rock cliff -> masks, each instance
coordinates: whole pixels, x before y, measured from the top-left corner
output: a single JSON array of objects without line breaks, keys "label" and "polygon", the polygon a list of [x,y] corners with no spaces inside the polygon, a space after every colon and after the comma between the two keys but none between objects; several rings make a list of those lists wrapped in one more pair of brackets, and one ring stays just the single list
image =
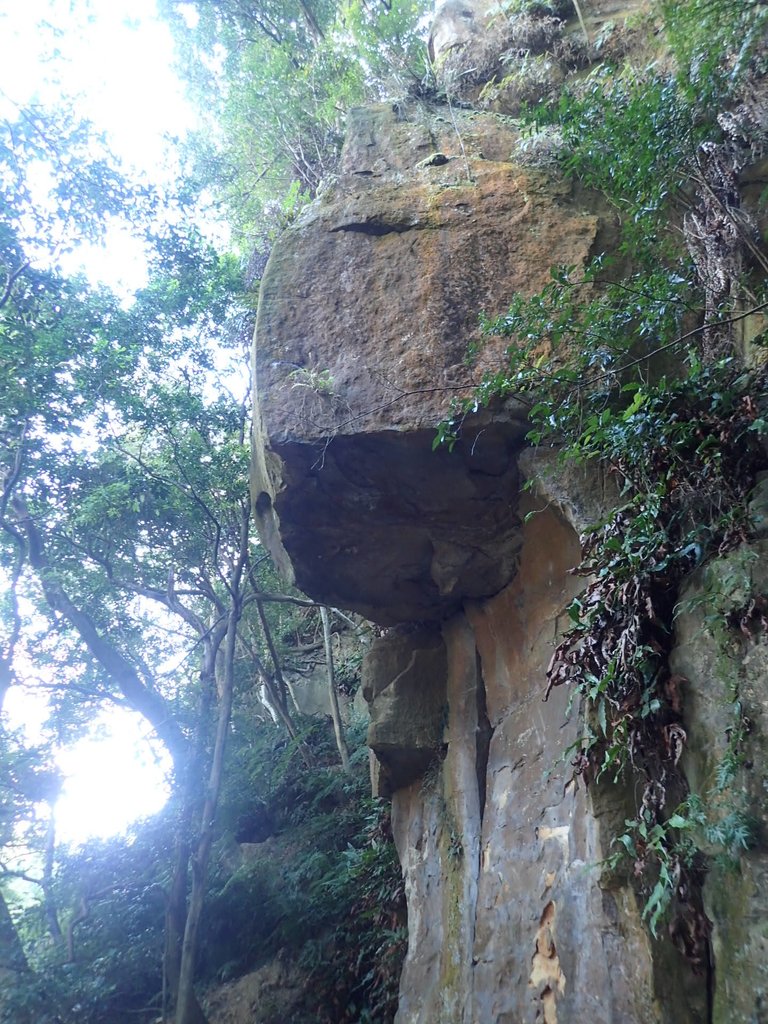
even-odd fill
[{"label": "rock cliff", "polygon": [[483,366],[470,372],[463,361],[469,344],[478,337],[478,312],[500,313],[511,293],[535,291],[547,281],[552,263],[584,264],[600,231],[600,217],[572,201],[566,184],[508,161],[516,134],[497,116],[421,105],[386,105],[352,112],[339,178],[279,241],[262,281],[257,331],[256,382],[259,398],[253,480],[256,517],[281,569],[308,593],[386,624],[441,618],[467,598],[495,594],[514,575],[521,541],[515,507],[520,480],[515,461],[525,430],[525,409],[512,405],[476,423],[455,453],[431,451],[434,429],[448,394],[464,394]]},{"label": "rock cliff", "polygon": [[[401,984],[398,1024],[574,1024],[741,1022],[766,1019],[765,853],[758,843],[736,883],[714,868],[704,886],[705,910],[712,925],[712,962],[703,968],[682,955],[673,936],[649,937],[631,878],[606,866],[612,843],[638,797],[624,784],[585,788],[568,764],[584,725],[562,687],[543,703],[547,664],[564,625],[564,610],[581,585],[571,571],[580,560],[580,532],[616,502],[611,483],[593,472],[565,471],[526,446],[526,407],[511,400],[469,418],[454,451],[432,451],[433,430],[451,395],[463,396],[501,353],[502,343],[486,345],[471,368],[463,356],[478,334],[478,312],[501,313],[514,293],[531,294],[543,286],[556,263],[581,267],[614,236],[614,215],[594,196],[574,190],[562,177],[514,162],[515,126],[504,114],[412,101],[357,110],[350,119],[339,175],[277,243],[262,284],[255,351],[258,408],[254,427],[253,500],[262,536],[281,569],[314,599],[358,611],[384,628],[365,661],[363,687],[370,709],[375,788],[392,799],[394,829],[408,895],[409,947]],[[713,769],[712,753],[728,734],[723,701],[710,684],[717,658],[732,658],[728,686],[749,704],[753,771],[746,782],[762,821],[767,781],[761,755],[767,685],[764,642],[742,653],[696,639],[707,626],[695,595],[708,581],[694,578],[678,628],[675,669],[691,681],[685,770],[704,784]],[[476,45],[481,34],[447,4],[433,30],[433,51]],[[735,609],[766,583],[752,578],[764,561],[763,540],[747,559],[745,592],[731,597]],[[628,5],[585,5],[590,33]],[[707,571],[734,576],[727,558]]]}]

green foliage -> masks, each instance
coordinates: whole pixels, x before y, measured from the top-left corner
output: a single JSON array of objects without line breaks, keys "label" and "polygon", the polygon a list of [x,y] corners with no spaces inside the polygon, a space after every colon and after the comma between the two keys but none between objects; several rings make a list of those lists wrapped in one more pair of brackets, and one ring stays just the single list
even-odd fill
[{"label": "green foliage", "polygon": [[46,936],[42,907],[36,903],[28,904],[20,915],[19,929],[24,939],[32,971],[14,987],[11,996],[3,1005],[9,1023],[22,1019],[29,1008],[44,1007],[64,1024],[100,1024],[104,1021],[150,1020],[159,1010],[162,985],[162,964],[165,870],[172,843],[172,816],[167,811],[135,827],[131,835],[100,842],[91,841],[86,848],[59,851],[54,893],[70,949],[66,950]]},{"label": "green foliage", "polygon": [[768,25],[768,10],[761,0],[664,0],[662,7],[667,32],[678,61],[680,88],[706,117],[707,108],[714,102],[719,104],[723,98],[735,94],[748,71],[765,70],[765,30]]},{"label": "green foliage", "polygon": [[[293,743],[275,726],[242,717],[233,735],[205,913],[200,959],[201,983],[214,984],[236,977],[273,959],[279,950],[302,966],[308,981],[294,1020],[296,1024],[384,1022],[393,1020],[406,937],[403,883],[390,831],[387,805],[368,796],[367,752],[360,734],[351,777],[340,771],[330,731],[318,720],[304,722],[302,740],[312,748],[319,765],[308,771]],[[154,1020],[161,1006],[163,921],[175,827],[173,805],[154,818],[136,825],[130,834],[59,853],[55,881],[56,901],[65,933],[71,929],[73,958],[47,938],[42,904],[28,901],[17,923],[29,956],[31,971],[16,984],[11,998],[3,1003],[8,1024],[56,1013],[62,1024],[96,1024]]]},{"label": "green foliage", "polygon": [[[241,839],[258,837],[259,845],[249,847],[250,856],[233,875],[222,858],[207,908],[203,970],[207,976],[232,977],[271,958],[279,948],[288,951],[304,965],[312,978],[301,1003],[307,1021],[347,1022],[392,1020],[395,1010],[400,967],[405,950],[405,917],[402,879],[390,832],[387,805],[368,797],[367,751],[361,743],[352,759],[353,773],[350,778],[337,769],[337,756],[327,729],[310,722],[304,736],[321,762],[310,772],[297,757],[296,748],[274,729],[263,727],[250,733],[251,742],[232,753],[240,764],[224,800],[223,821],[236,822]],[[242,777],[251,777],[253,788],[243,789]]]},{"label": "green foliage", "polygon": [[[284,4],[194,3],[200,19],[192,30],[175,0],[166,0],[163,11],[173,26],[183,57],[182,72],[190,81],[202,112],[208,117],[212,112],[216,122],[194,142],[190,151],[199,177],[225,206],[229,220],[248,251],[267,252],[279,231],[296,215],[300,199],[311,198],[336,170],[347,112],[352,106],[388,95],[400,95],[420,82],[426,68],[421,22],[429,8],[422,0],[398,0],[385,4],[370,4],[355,0],[297,5],[293,16]],[[264,256],[256,261],[255,275],[260,277]]]},{"label": "green foliage", "polygon": [[613,840],[620,850],[609,858],[609,865],[614,868],[626,855],[633,859],[636,874],[644,872],[648,862],[654,863],[656,879],[642,912],[654,937],[658,937],[659,924],[668,910],[677,889],[683,867],[690,867],[696,849],[689,842],[677,842],[677,832],[690,826],[690,820],[682,815],[679,809],[665,822],[657,822],[654,813],[642,811],[636,818],[625,821],[627,831]]},{"label": "green foliage", "polygon": [[[565,144],[559,158],[562,171],[601,193],[620,212],[622,245],[617,259],[596,258],[586,269],[553,268],[550,282],[535,296],[514,295],[508,313],[483,323],[487,336],[511,340],[499,371],[487,375],[472,398],[457,404],[438,430],[435,445],[457,443],[465,416],[509,397],[528,406],[531,443],[556,449],[561,459],[595,463],[618,483],[618,506],[584,536],[580,572],[588,582],[568,608],[569,624],[553,653],[547,688],[567,684],[584,710],[584,735],[571,750],[574,781],[635,779],[638,809],[616,841],[612,864],[630,856],[636,881],[645,896],[645,917],[654,936],[668,913],[696,920],[692,931],[706,932],[697,895],[702,859],[697,846],[706,842],[731,859],[750,843],[750,825],[734,794],[743,746],[742,712],[738,710],[710,792],[690,796],[677,766],[686,742],[679,680],[669,672],[675,604],[682,580],[709,557],[729,551],[750,536],[747,497],[766,458],[761,442],[768,396],[768,370],[746,368],[733,349],[714,359],[702,340],[713,327],[729,337],[730,310],[708,308],[696,285],[696,276],[672,228],[686,199],[697,144],[720,135],[714,116],[746,72],[745,51],[729,65],[730,82],[711,77],[708,111],[679,78],[649,70],[643,73],[598,71],[533,116],[534,127],[554,130]],[[715,34],[719,55],[732,52],[745,23],[763,25],[763,5],[684,4],[667,5],[674,45],[684,45],[676,33],[702,13],[723,21]],[[686,37],[692,53],[704,45],[706,24]],[[751,35],[743,46],[756,54],[756,37]],[[734,709],[740,708],[738,694],[730,694]]]},{"label": "green foliage", "polygon": [[625,821],[626,831],[612,841],[618,850],[608,858],[608,866],[614,870],[626,857],[631,858],[635,876],[651,873],[653,881],[648,889],[643,915],[653,936],[659,937],[660,927],[674,904],[682,883],[686,885],[691,876],[700,872],[703,860],[699,847],[703,843],[718,850],[718,858],[725,867],[737,869],[740,855],[752,846],[754,839],[754,825],[746,810],[734,807],[726,814],[714,820],[712,810],[713,792],[704,797],[692,793],[663,820],[659,820],[650,808],[643,807],[636,817]]},{"label": "green foliage", "polygon": [[[35,803],[50,782],[48,749],[18,751],[3,735],[2,839],[6,850],[23,834],[28,864],[47,864],[37,895],[17,912],[16,930],[29,960],[10,1000],[0,1000],[10,1021],[148,1021],[167,1008],[169,975],[162,977],[164,914],[173,901],[173,846],[197,841],[203,769],[210,755],[217,658],[208,645],[235,603],[240,632],[230,766],[234,774],[223,801],[201,960],[205,980],[213,981],[258,963],[283,946],[315,964],[305,1016],[380,1020],[392,1017],[404,937],[401,882],[383,808],[363,798],[368,785],[366,757],[359,751],[351,780],[338,770],[326,723],[300,723],[291,741],[267,724],[256,681],[294,667],[313,638],[310,615],[284,604],[256,608],[259,589],[281,590],[274,571],[245,533],[248,520],[245,359],[253,313],[244,306],[240,261],[215,251],[194,228],[191,198],[201,185],[186,183],[165,210],[148,189],[125,180],[94,132],[71,117],[29,111],[0,136],[0,480],[0,570],[3,574],[0,704],[8,686],[35,673],[54,680],[46,736],[62,745],[81,734],[106,700],[135,706],[136,697],[163,711],[151,724],[176,736],[176,792],[168,812],[124,838],[71,853],[54,848],[54,837]],[[200,165],[209,160],[210,180],[222,177],[241,220],[267,247],[334,170],[348,106],[379,93],[391,71],[401,88],[420,43],[416,27],[423,6],[406,0],[376,10],[364,3],[220,3],[202,4],[193,48],[208,60],[199,83],[210,109],[222,114],[227,149],[197,147]],[[57,256],[83,239],[99,240],[109,219],[128,208],[149,250],[151,281],[129,302],[59,273]],[[271,854],[233,870],[237,837],[246,841],[257,820]],[[334,386],[326,372],[292,383],[328,394]],[[349,689],[359,682],[354,653],[343,676]],[[231,571],[244,549],[245,570],[236,590]],[[185,805],[180,783],[191,761],[192,782]],[[226,68],[228,87],[219,90],[218,67]],[[319,939],[310,952],[308,930]]]},{"label": "green foliage", "polygon": [[663,229],[668,226],[672,204],[687,184],[697,144],[704,138],[708,127],[697,119],[696,110],[679,89],[675,77],[649,69],[643,72],[628,68],[618,73],[612,68],[598,68],[583,83],[564,89],[556,103],[537,109],[533,115],[534,128],[556,125],[566,146],[560,164],[565,173],[581,180],[585,186],[601,191],[621,215],[622,253],[631,254],[635,263],[644,260],[649,263],[669,254],[672,247],[662,242]]},{"label": "green foliage", "polygon": [[299,368],[288,374],[288,380],[292,389],[301,388],[320,394],[332,395],[334,391],[334,382],[329,370],[317,370],[305,368]]},{"label": "green foliage", "polygon": [[573,14],[573,5],[572,0],[506,0],[501,5],[502,9],[507,16],[513,16],[520,13],[561,18],[567,17]]},{"label": "green foliage", "polygon": [[3,120],[0,130],[0,257],[8,270],[32,258],[55,263],[62,253],[70,250],[83,240],[98,241],[103,238],[110,218],[121,216],[130,203],[136,223],[147,220],[156,205],[150,189],[127,178],[108,149],[104,139],[90,123],[79,118],[63,101],[57,110],[50,110],[37,106],[19,108],[15,120]]}]

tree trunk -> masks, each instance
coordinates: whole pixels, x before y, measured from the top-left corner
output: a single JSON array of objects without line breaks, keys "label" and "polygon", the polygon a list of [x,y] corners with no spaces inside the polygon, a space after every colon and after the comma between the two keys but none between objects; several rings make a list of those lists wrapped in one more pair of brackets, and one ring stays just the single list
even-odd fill
[{"label": "tree trunk", "polygon": [[306,0],[298,0],[306,26],[315,44],[322,42],[325,38],[324,34],[310,5]]},{"label": "tree trunk", "polygon": [[46,833],[46,841],[42,885],[45,916],[49,932],[55,944],[60,947],[64,942],[64,936],[58,918],[58,914],[53,892],[53,875],[56,840],[55,813],[55,806],[53,802],[49,807],[49,818]]},{"label": "tree trunk", "polygon": [[[164,955],[163,959],[164,981],[163,1020],[165,1020],[168,1000],[177,1013],[180,1000],[183,944],[188,912],[187,898],[191,850],[190,842],[195,814],[200,810],[204,763],[210,717],[216,686],[215,674],[216,654],[220,641],[220,632],[208,630],[202,635],[203,657],[200,675],[200,689],[196,733],[190,761],[184,770],[184,778],[180,779],[181,805],[176,834],[173,868],[166,906]],[[206,1024],[206,1017],[192,989],[185,997],[188,1024]]]},{"label": "tree trunk", "polygon": [[227,585],[230,603],[229,615],[226,620],[223,656],[220,651],[221,639],[215,641],[216,688],[219,699],[216,733],[197,846],[191,861],[192,873],[192,885],[183,938],[175,1024],[199,1024],[195,1008],[199,1009],[194,992],[194,983],[199,937],[199,929],[205,896],[208,868],[213,841],[215,821],[222,781],[224,757],[232,710],[235,675],[235,661],[238,626],[242,611],[242,580],[248,557],[248,533],[250,508],[245,506],[241,523],[239,551]]},{"label": "tree trunk", "polygon": [[28,963],[20,940],[5,899],[3,894],[0,890],[0,969],[17,973],[29,971]]},{"label": "tree trunk", "polygon": [[330,619],[327,608],[323,606],[320,610],[322,620],[330,703],[335,736],[344,772],[350,773],[349,751],[343,728],[338,699],[338,695],[335,683],[330,624]]},{"label": "tree trunk", "polygon": [[234,606],[230,612],[219,691],[219,707],[216,736],[206,796],[203,808],[198,845],[192,860],[192,886],[183,939],[176,1016],[176,1024],[198,1024],[195,1007],[199,1009],[194,992],[194,978],[197,955],[200,923],[205,896],[208,867],[213,839],[215,820],[223,773],[223,761],[231,717],[234,686],[234,669],[237,627],[240,613],[239,602],[233,599]]},{"label": "tree trunk", "polygon": [[55,570],[50,566],[42,536],[22,500],[17,498],[13,504],[20,525],[26,533],[29,563],[36,573],[48,604],[52,610],[59,612],[76,632],[89,651],[119,688],[128,704],[149,722],[165,745],[177,771],[187,758],[187,742],[183,732],[166,702],[160,694],[146,686],[135,667],[110,640],[101,634],[91,617],[74,603],[57,579]]},{"label": "tree trunk", "polygon": [[[174,1007],[178,1007],[180,1001],[181,971],[183,940],[187,917],[187,889],[190,855],[189,832],[193,814],[193,804],[188,795],[179,820],[174,853],[174,861],[170,887],[167,896],[165,923],[165,939],[163,959],[165,1000],[163,1007],[163,1020],[168,1019],[166,1002],[168,996]],[[191,1024],[207,1024],[207,1019],[192,990],[187,997],[187,1021]]]},{"label": "tree trunk", "polygon": [[306,766],[311,769],[315,764],[315,760],[307,744],[301,739],[290,714],[288,707],[288,688],[282,672],[280,661],[276,647],[260,596],[257,593],[256,604],[258,613],[264,636],[273,666],[274,682],[269,675],[254,651],[255,659],[265,686],[278,714],[290,737],[297,745]]},{"label": "tree trunk", "polygon": [[[0,891],[0,1019],[11,1021],[15,1024],[56,1024],[60,1019],[46,991],[44,976],[34,974],[28,964],[20,939],[4,897]],[[11,1016],[11,1001],[15,1002]]]}]

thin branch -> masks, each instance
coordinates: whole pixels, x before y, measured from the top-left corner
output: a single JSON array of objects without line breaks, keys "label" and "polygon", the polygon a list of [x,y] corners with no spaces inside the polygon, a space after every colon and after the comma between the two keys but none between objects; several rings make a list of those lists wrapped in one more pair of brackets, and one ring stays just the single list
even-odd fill
[{"label": "thin branch", "polygon": [[2,495],[0,495],[0,517],[5,517],[9,501],[18,482],[21,474],[26,439],[29,427],[29,418],[24,419],[16,444],[12,467],[5,472],[2,479]]},{"label": "thin branch", "polygon": [[7,273],[6,281],[0,300],[0,309],[2,309],[10,299],[13,287],[18,278],[30,267],[30,260],[24,260],[16,270]]},{"label": "thin branch", "polygon": [[272,662],[274,679],[276,680],[281,702],[287,708],[287,688],[282,671],[281,664],[274,641],[269,623],[266,616],[262,602],[257,594],[256,599],[256,605],[258,614],[268,651]]},{"label": "thin branch", "polygon": [[[123,447],[117,438],[113,436],[113,442],[117,450],[127,458],[132,460],[152,479],[166,486],[174,488],[194,501],[202,511],[204,516],[212,523],[216,535],[215,546],[215,559],[217,562],[221,535],[221,526],[208,507],[191,486],[188,481],[186,489],[179,481],[171,480],[157,473],[138,455]],[[178,442],[171,434],[169,440],[176,450],[174,454],[178,456]],[[182,476],[186,475],[177,461],[177,467]]]},{"label": "thin branch", "polygon": [[584,34],[588,48],[591,47],[591,41],[581,8],[579,0],[573,0],[573,4],[582,30]]},{"label": "thin branch", "polygon": [[481,386],[473,380],[460,384],[436,386],[403,391],[388,402],[354,415],[336,426],[337,431],[351,424],[381,411],[385,411],[404,399],[418,395],[425,394],[444,393],[458,391],[464,391]]},{"label": "thin branch", "polygon": [[251,604],[255,602],[274,603],[286,603],[308,608],[318,608],[322,606],[317,602],[284,594],[257,591],[246,599],[247,603]]},{"label": "thin branch", "polygon": [[346,773],[350,773],[350,763],[349,750],[344,731],[340,712],[337,689],[336,689],[329,614],[327,607],[321,605],[320,612],[322,622],[329,698],[335,737],[343,769]]},{"label": "thin branch", "polygon": [[102,634],[89,614],[75,604],[59,581],[55,570],[49,563],[42,536],[22,500],[17,496],[14,500],[14,508],[19,523],[26,533],[27,543],[27,557],[30,565],[36,572],[48,604],[53,611],[59,612],[76,632],[91,654],[118,686],[129,704],[149,721],[165,744],[178,771],[186,759],[189,743],[167,704],[157,691],[148,687],[139,676],[136,668],[109,639]]},{"label": "thin branch", "polygon": [[0,863],[0,877],[6,877],[21,880],[37,886],[43,887],[44,883],[42,879],[33,877],[22,871],[8,868],[3,864]]},{"label": "thin branch", "polygon": [[[569,382],[576,388],[582,389],[602,379],[621,373],[635,365],[645,362],[652,357],[679,345],[697,335],[718,326],[729,326],[768,308],[768,299],[766,301],[750,308],[750,309],[734,316],[708,324],[704,324],[678,337],[672,341],[626,363],[621,366],[603,373],[579,383]],[[561,379],[551,378],[560,382],[566,382]]]}]

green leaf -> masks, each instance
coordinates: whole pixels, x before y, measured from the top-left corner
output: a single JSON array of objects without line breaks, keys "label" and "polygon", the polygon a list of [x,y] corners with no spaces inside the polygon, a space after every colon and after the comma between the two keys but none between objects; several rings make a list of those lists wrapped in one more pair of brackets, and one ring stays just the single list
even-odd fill
[{"label": "green leaf", "polygon": [[685,817],[678,813],[673,813],[666,823],[669,827],[679,829],[684,829],[692,827],[692,823],[690,819]]}]

